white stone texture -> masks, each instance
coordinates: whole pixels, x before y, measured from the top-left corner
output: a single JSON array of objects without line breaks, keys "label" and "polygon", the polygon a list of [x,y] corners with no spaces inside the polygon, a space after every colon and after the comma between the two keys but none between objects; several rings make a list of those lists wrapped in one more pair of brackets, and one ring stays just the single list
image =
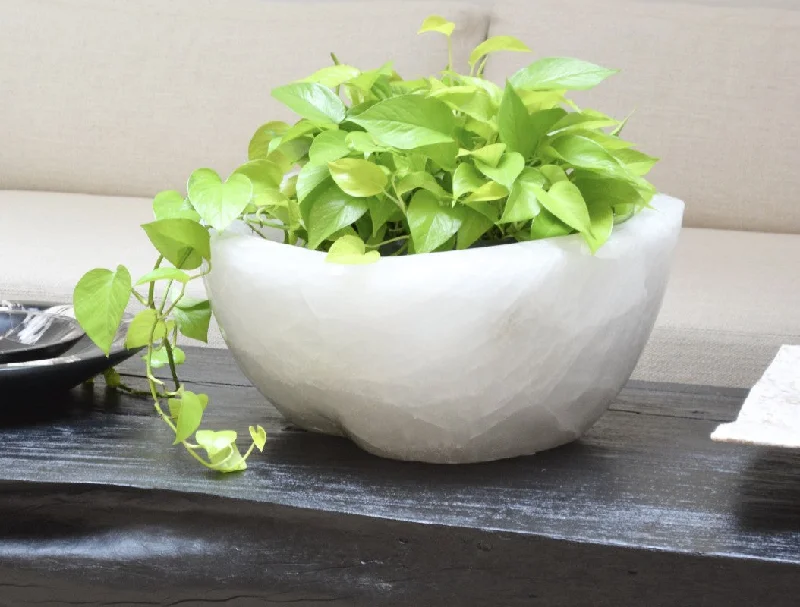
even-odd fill
[{"label": "white stone texture", "polygon": [[736,421],[718,426],[711,436],[714,441],[740,443],[791,448],[800,448],[800,345],[783,345],[762,377],[751,390],[741,409]]},{"label": "white stone texture", "polygon": [[213,308],[228,345],[246,376],[291,422],[310,430],[347,436],[372,453],[391,458],[443,463],[486,461],[534,453],[577,439],[602,415],[628,379],[647,340],[661,304],[684,207],[683,202],[659,194],[649,209],[616,228],[609,242],[594,257],[578,236],[449,252],[384,258],[369,266],[344,266],[325,262],[325,254],[235,233],[220,234],[212,242],[213,271],[206,281]]}]

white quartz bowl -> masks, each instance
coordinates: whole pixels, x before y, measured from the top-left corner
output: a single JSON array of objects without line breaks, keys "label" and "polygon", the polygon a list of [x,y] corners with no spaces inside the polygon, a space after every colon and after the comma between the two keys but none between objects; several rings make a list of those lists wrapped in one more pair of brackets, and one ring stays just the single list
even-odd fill
[{"label": "white quartz bowl", "polygon": [[593,256],[578,235],[451,252],[382,258],[372,265],[348,266],[326,263],[324,254],[241,234],[224,233],[212,241],[213,270],[206,282],[214,313],[239,367],[258,389],[291,422],[308,430],[347,436],[368,451],[384,457],[440,463],[467,463],[519,456],[562,445],[581,436],[603,414],[629,378],[649,336],[661,304],[685,205],[681,201],[659,194],[648,209],[616,228],[610,240]]}]

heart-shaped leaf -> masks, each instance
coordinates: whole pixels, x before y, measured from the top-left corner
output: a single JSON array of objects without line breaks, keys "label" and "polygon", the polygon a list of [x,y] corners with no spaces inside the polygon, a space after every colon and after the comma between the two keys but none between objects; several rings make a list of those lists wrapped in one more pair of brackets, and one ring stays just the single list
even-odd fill
[{"label": "heart-shaped leaf", "polygon": [[369,197],[382,193],[388,182],[386,174],[374,163],[361,159],[343,158],[329,163],[328,168],[333,179],[343,192],[355,197]]},{"label": "heart-shaped leaf", "polygon": [[412,149],[439,143],[452,143],[455,126],[455,119],[451,109],[442,101],[417,95],[404,95],[386,99],[375,104],[356,116],[350,117],[349,120],[363,127],[378,143],[402,149]]},{"label": "heart-shaped leaf", "polygon": [[95,269],[85,274],[76,285],[73,295],[73,303],[75,316],[80,325],[92,341],[108,356],[111,347],[120,325],[131,294],[131,277],[127,268],[121,265],[114,271],[103,269]]},{"label": "heart-shaped leaf", "polygon": [[485,183],[474,191],[465,199],[465,203],[471,203],[475,202],[499,200],[508,196],[509,192],[507,188],[501,184],[491,181]]},{"label": "heart-shaped leaf", "polygon": [[585,202],[578,187],[568,181],[559,181],[551,186],[549,192],[538,186],[531,186],[535,193],[539,202],[552,214],[565,224],[582,233],[591,233],[591,219]]},{"label": "heart-shaped leaf", "polygon": [[170,412],[174,410],[177,412],[176,428],[176,436],[173,444],[176,445],[188,439],[197,429],[201,423],[204,411],[208,403],[208,399],[207,395],[199,395],[189,391],[184,391],[180,399],[169,399]]},{"label": "heart-shaped leaf", "polygon": [[546,178],[537,169],[525,168],[512,188],[499,223],[512,223],[525,222],[532,219],[538,215],[541,209],[536,193],[536,187],[542,188],[546,182]]},{"label": "heart-shaped leaf", "polygon": [[254,160],[264,158],[268,155],[268,149],[269,145],[273,139],[280,137],[289,129],[288,123],[277,121],[273,121],[260,126],[251,139],[248,148],[248,160]]},{"label": "heart-shaped leaf", "polygon": [[527,109],[512,85],[507,83],[498,112],[498,131],[501,142],[505,143],[509,151],[520,153],[525,160],[531,155],[538,140],[531,134],[532,128],[530,117]]},{"label": "heart-shaped leaf", "polygon": [[561,236],[568,235],[574,232],[572,228],[561,221],[545,209],[541,209],[540,213],[532,220],[530,235],[531,240],[536,240]]},{"label": "heart-shaped leaf", "polygon": [[494,181],[501,184],[510,189],[526,164],[521,154],[515,152],[511,152],[504,155],[496,168],[476,160],[476,166],[485,176]]},{"label": "heart-shaped leaf", "polygon": [[164,219],[181,218],[190,219],[194,221],[200,221],[200,216],[191,205],[189,201],[185,199],[183,195],[174,190],[163,191],[156,195],[153,201],[153,207],[155,220]]},{"label": "heart-shaped leaf", "polygon": [[472,165],[467,163],[460,163],[453,174],[453,179],[452,186],[454,199],[458,200],[465,194],[473,192],[485,184],[486,182]]},{"label": "heart-shaped leaf", "polygon": [[476,242],[480,237],[493,227],[494,222],[484,214],[468,206],[460,207],[461,223],[457,235],[457,249],[466,249]]},{"label": "heart-shaped leaf", "polygon": [[156,310],[148,308],[139,312],[130,323],[127,333],[125,343],[126,347],[132,349],[143,347],[153,343],[157,343],[164,339],[168,330],[163,320],[159,320]]},{"label": "heart-shaped leaf", "polygon": [[347,142],[348,133],[340,130],[332,130],[321,133],[315,137],[309,149],[309,161],[314,164],[325,164],[329,162],[335,161],[346,156],[352,152]]},{"label": "heart-shaped leaf", "polygon": [[557,90],[561,89],[574,90],[585,90],[595,86],[618,71],[604,68],[585,61],[569,58],[555,57],[551,58],[543,58],[520,70],[511,77],[510,81],[514,88],[536,90]]},{"label": "heart-shaped leaf", "polygon": [[361,72],[359,69],[349,65],[339,64],[324,67],[303,80],[306,82],[314,82],[330,88],[334,88],[343,84],[357,77]]},{"label": "heart-shaped leaf", "polygon": [[433,194],[425,190],[419,190],[413,197],[408,206],[407,214],[409,227],[414,245],[414,250],[418,253],[424,253],[433,251],[442,245],[457,233],[462,221],[458,210],[441,204]]},{"label": "heart-shaped leaf", "polygon": [[455,27],[455,24],[438,15],[431,15],[425,19],[417,33],[419,34],[429,32],[436,32],[441,33],[448,37],[452,35]]},{"label": "heart-shaped leaf", "polygon": [[380,254],[376,251],[366,252],[365,242],[355,235],[344,235],[336,240],[331,246],[326,257],[326,262],[350,265],[362,265],[374,263],[380,258]]},{"label": "heart-shaped leaf", "polygon": [[324,241],[333,234],[357,221],[368,209],[367,199],[353,197],[345,193],[335,184],[331,183],[327,188],[315,190],[303,203],[308,209],[308,218],[306,222],[309,237],[308,248],[315,249]]},{"label": "heart-shaped leaf", "polygon": [[606,203],[600,203],[598,204],[588,204],[589,215],[591,222],[591,231],[582,234],[585,240],[594,254],[608,241],[612,233],[614,222],[614,214],[611,206]]},{"label": "heart-shaped leaf", "polygon": [[206,228],[194,221],[187,219],[164,219],[146,224],[142,227],[153,245],[171,264],[180,269],[190,270],[198,268],[202,263],[203,259],[210,260],[210,252],[209,235]]},{"label": "heart-shaped leaf", "polygon": [[218,174],[211,169],[198,169],[190,176],[187,187],[188,195],[193,206],[207,224],[220,231],[226,229],[242,213],[249,203],[253,194],[253,186],[248,177],[241,173],[233,173],[226,182],[222,182]]},{"label": "heart-shaped leaf", "polygon": [[272,91],[272,96],[302,117],[314,122],[329,123],[340,123],[345,119],[346,109],[343,102],[330,88],[314,82],[298,82],[279,87]]},{"label": "heart-shaped leaf", "polygon": [[146,274],[136,282],[136,286],[162,280],[174,280],[183,283],[187,283],[191,277],[185,272],[176,268],[162,267],[154,270]]},{"label": "heart-shaped leaf", "polygon": [[262,452],[266,443],[267,437],[265,429],[262,426],[258,425],[249,427],[249,432],[254,443],[261,453]]},{"label": "heart-shaped leaf", "polygon": [[172,314],[177,324],[179,330],[184,336],[206,343],[208,332],[211,316],[211,309],[209,300],[198,300],[184,296],[178,302]]},{"label": "heart-shaped leaf", "polygon": [[478,45],[471,53],[469,59],[469,64],[472,69],[481,58],[491,53],[502,51],[525,52],[531,52],[530,48],[518,39],[512,36],[504,35],[493,36]]}]

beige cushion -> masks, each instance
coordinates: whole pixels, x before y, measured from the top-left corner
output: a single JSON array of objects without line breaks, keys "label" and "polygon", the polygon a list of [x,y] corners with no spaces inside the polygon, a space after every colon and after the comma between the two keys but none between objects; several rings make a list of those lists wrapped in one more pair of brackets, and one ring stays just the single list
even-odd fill
[{"label": "beige cushion", "polygon": [[496,54],[487,65],[486,76],[499,82],[537,56],[573,56],[623,71],[593,91],[577,96],[581,102],[621,117],[637,108],[625,135],[662,160],[651,175],[659,189],[687,201],[686,226],[800,233],[800,122],[796,117],[800,94],[800,11],[795,0],[773,0],[769,6],[787,6],[795,9],[768,8],[755,1],[707,0],[702,3],[610,0],[602,2],[587,0],[504,0],[496,4],[489,35],[508,34],[523,38],[535,51],[534,56],[511,53]]},{"label": "beige cushion", "polygon": [[781,344],[800,343],[800,285],[797,262],[800,257],[800,236],[703,229],[684,229],[677,249],[670,283],[656,328],[634,376],[640,379],[744,387],[751,387],[766,368]]},{"label": "beige cushion", "polygon": [[[747,387],[754,384],[782,343],[800,343],[800,282],[796,265],[800,255],[800,236],[697,229],[684,229],[677,250],[671,279],[657,327],[634,376],[639,379]],[[84,272],[95,267],[113,267],[123,262],[136,277],[147,271],[154,261],[154,250],[138,225],[153,219],[148,199],[33,192],[0,191],[3,237],[0,241],[0,259],[16,261],[5,265],[0,273],[0,299],[28,298],[69,302],[74,285]],[[216,328],[211,331],[211,345],[224,345]],[[202,297],[202,289],[194,288],[192,294]]]},{"label": "beige cushion", "polygon": [[246,159],[247,143],[258,126],[270,120],[291,118],[291,113],[269,96],[272,88],[306,76],[332,62],[328,54],[335,50],[341,60],[368,70],[395,58],[395,68],[406,77],[432,74],[446,66],[447,56],[445,38],[435,34],[415,35],[420,23],[431,13],[442,13],[459,23],[454,54],[463,63],[470,49],[484,39],[488,24],[487,10],[470,3],[438,1],[368,2],[272,2],[264,0],[142,0],[115,2],[103,0],[0,0],[0,189],[30,189],[149,197],[161,189],[182,189],[191,170],[208,165],[225,175]]}]

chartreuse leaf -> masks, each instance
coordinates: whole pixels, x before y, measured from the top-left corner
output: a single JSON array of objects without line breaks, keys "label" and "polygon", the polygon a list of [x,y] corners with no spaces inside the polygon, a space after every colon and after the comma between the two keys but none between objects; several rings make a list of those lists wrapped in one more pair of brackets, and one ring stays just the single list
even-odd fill
[{"label": "chartreuse leaf", "polygon": [[422,188],[434,194],[439,198],[445,197],[447,193],[431,174],[426,171],[416,171],[405,176],[398,182],[396,187],[397,193],[401,196],[417,188]]},{"label": "chartreuse leaf", "polygon": [[332,130],[321,133],[315,137],[308,151],[309,159],[310,163],[317,164],[326,164],[344,157],[348,155],[351,151],[346,140],[349,133],[339,130]]},{"label": "chartreuse leaf", "polygon": [[249,426],[249,432],[251,437],[254,443],[261,453],[262,452],[266,443],[267,437],[265,429],[262,426],[259,425],[255,426]]},{"label": "chartreuse leaf", "polygon": [[485,183],[474,191],[465,199],[465,203],[499,200],[508,196],[509,192],[507,188],[501,184],[491,181]]},{"label": "chartreuse leaf", "polygon": [[543,188],[547,180],[544,175],[535,168],[525,168],[513,185],[499,223],[512,223],[525,222],[534,218],[539,214],[541,207],[537,199],[536,188]]},{"label": "chartreuse leaf", "polygon": [[339,86],[351,80],[359,75],[361,71],[353,66],[342,64],[338,64],[325,67],[317,71],[310,76],[304,79],[305,82],[314,82],[332,88]]},{"label": "chartreuse leaf", "polygon": [[187,219],[162,219],[142,226],[152,244],[171,264],[178,268],[191,270],[199,267],[205,259],[210,259],[209,235],[206,228],[194,221]]},{"label": "chartreuse leaf", "polygon": [[519,175],[523,170],[525,163],[524,159],[521,154],[515,152],[511,152],[504,155],[499,164],[495,167],[476,161],[476,168],[488,178],[510,189]]},{"label": "chartreuse leaf", "polygon": [[563,131],[582,129],[598,129],[617,125],[618,121],[604,114],[591,110],[582,110],[584,111],[567,113],[550,127],[550,132],[553,133]]},{"label": "chartreuse leaf", "polygon": [[518,71],[510,79],[511,84],[517,89],[544,90],[556,90],[560,89],[575,90],[585,90],[595,86],[618,71],[604,68],[588,62],[571,58],[554,57],[541,59]]},{"label": "chartreuse leaf", "polygon": [[[158,369],[167,366],[169,363],[169,359],[167,350],[164,346],[153,351],[150,358],[152,368]],[[185,353],[180,347],[172,347],[173,361],[175,365],[180,365],[185,363],[186,357]],[[141,358],[146,358],[146,355]]]},{"label": "chartreuse leaf", "polygon": [[367,200],[372,224],[372,234],[374,237],[387,222],[390,218],[398,212],[398,208],[397,204],[382,197],[374,197]]},{"label": "chartreuse leaf", "polygon": [[253,187],[247,176],[239,173],[233,173],[226,182],[222,182],[218,174],[211,169],[198,169],[192,173],[187,184],[188,198],[205,223],[218,230],[224,230],[244,211],[251,199],[253,192]]},{"label": "chartreuse leaf", "polygon": [[455,24],[438,15],[431,15],[424,20],[423,23],[417,33],[419,34],[429,32],[438,32],[443,34],[448,37],[451,36],[455,28]]},{"label": "chartreuse leaf", "polygon": [[377,103],[349,120],[361,126],[380,144],[406,150],[439,143],[452,143],[455,126],[455,118],[450,108],[443,101],[412,94],[386,99]]},{"label": "chartreuse leaf", "polygon": [[467,163],[460,163],[457,167],[453,175],[452,189],[454,199],[458,200],[465,194],[473,192],[483,186],[486,182],[480,175],[475,167]]},{"label": "chartreuse leaf", "polygon": [[561,236],[571,234],[574,230],[545,209],[541,209],[540,213],[532,220],[530,236],[531,240],[536,240]]},{"label": "chartreuse leaf", "polygon": [[633,143],[624,140],[598,130],[587,130],[582,128],[571,131],[575,134],[592,140],[601,145],[607,150],[614,153],[618,150],[626,149],[632,147]]},{"label": "chartreuse leaf", "polygon": [[283,135],[290,128],[287,123],[280,121],[271,121],[259,127],[251,139],[248,148],[248,159],[253,160],[267,157],[270,142],[274,139]]},{"label": "chartreuse leaf", "polygon": [[447,172],[455,170],[458,150],[458,145],[454,142],[448,143],[444,143],[428,145],[417,148],[417,151],[431,159],[434,163]]},{"label": "chartreuse leaf", "polygon": [[304,203],[308,205],[308,218],[306,222],[309,237],[308,248],[315,249],[331,235],[357,221],[368,209],[367,199],[354,197],[344,193],[336,184],[331,183],[328,187],[314,190]]},{"label": "chartreuse leaf", "polygon": [[518,39],[512,36],[502,35],[490,37],[480,44],[471,52],[469,59],[469,64],[472,69],[482,57],[492,53],[502,51],[525,52],[531,52],[530,48]]},{"label": "chartreuse leaf", "polygon": [[251,204],[257,208],[267,206],[284,206],[287,198],[280,193],[280,185],[283,178],[283,174],[279,166],[273,161],[266,159],[260,159],[246,163],[235,170],[234,174],[241,174],[248,178],[252,187]]},{"label": "chartreuse leaf", "polygon": [[535,193],[540,204],[558,219],[572,228],[584,234],[591,232],[591,221],[587,207],[579,189],[572,183],[568,181],[559,181],[551,186],[549,192],[538,186],[531,186]]},{"label": "chartreuse leaf", "polygon": [[180,398],[170,398],[168,401],[169,409],[172,416],[176,418],[176,434],[173,445],[177,445],[191,437],[200,425],[204,411],[208,403],[208,399],[207,395],[194,393],[189,391],[184,391]]},{"label": "chartreuse leaf", "polygon": [[484,214],[468,206],[463,206],[458,209],[461,217],[461,222],[457,234],[457,249],[465,249],[469,247],[484,235],[487,231],[493,227],[494,222]]},{"label": "chartreuse leaf", "polygon": [[346,112],[344,104],[330,88],[314,82],[298,82],[276,88],[272,92],[272,96],[302,117],[315,122],[326,122],[339,123],[344,120]]},{"label": "chartreuse leaf", "polygon": [[180,333],[189,338],[203,342],[207,342],[207,338],[211,315],[211,309],[209,300],[202,300],[191,298],[184,296],[177,303],[175,308],[172,313]]},{"label": "chartreuse leaf", "polygon": [[163,219],[184,218],[199,222],[200,216],[182,194],[174,190],[163,191],[156,195],[153,201],[153,207],[154,215],[156,220]]},{"label": "chartreuse leaf", "polygon": [[614,223],[614,214],[612,208],[606,203],[587,204],[591,223],[591,231],[583,233],[583,237],[591,249],[592,253],[596,253],[607,241],[611,235]]},{"label": "chartreuse leaf", "polygon": [[633,149],[618,149],[612,153],[618,161],[622,162],[629,171],[635,175],[640,176],[646,175],[658,161],[658,158],[653,157]]},{"label": "chartreuse leaf", "polygon": [[464,150],[459,152],[459,155],[470,155],[475,159],[491,167],[497,167],[507,147],[505,143],[494,143],[472,151]]},{"label": "chartreuse leaf", "polygon": [[444,101],[451,107],[482,122],[491,122],[496,110],[490,97],[485,91],[474,86],[466,85],[444,87],[431,93],[431,97]]},{"label": "chartreuse leaf", "polygon": [[139,348],[163,340],[167,333],[167,327],[163,320],[159,320],[157,311],[151,308],[147,308],[136,315],[129,325],[125,341],[125,346],[130,349]]},{"label": "chartreuse leaf", "polygon": [[498,112],[498,129],[500,140],[507,145],[508,150],[522,155],[525,160],[531,155],[537,142],[531,135],[531,123],[529,113],[511,84],[507,83]]},{"label": "chartreuse leaf", "polygon": [[369,197],[383,192],[388,182],[386,174],[375,164],[369,161],[361,159],[345,158],[328,163],[328,168],[333,179],[342,191],[354,197]]},{"label": "chartreuse leaf", "polygon": [[561,166],[549,164],[551,165],[543,165],[538,167],[538,169],[547,179],[551,184],[563,181],[568,181],[569,179],[565,171]]},{"label": "chartreuse leaf", "polygon": [[120,264],[115,271],[104,269],[94,269],[85,274],[76,285],[73,295],[73,302],[75,318],[92,341],[108,356],[121,322],[131,294],[132,282],[128,269]]},{"label": "chartreuse leaf", "polygon": [[435,195],[425,190],[419,190],[413,196],[408,206],[407,217],[415,252],[420,253],[431,252],[438,248],[456,234],[461,224],[461,220],[458,210],[452,208],[448,205],[442,205]]},{"label": "chartreuse leaf", "polygon": [[446,71],[445,74],[455,79],[459,82],[465,85],[470,85],[479,88],[488,94],[494,106],[499,106],[504,91],[493,82],[483,78],[466,76],[450,71]]},{"label": "chartreuse leaf", "polygon": [[326,163],[317,165],[312,163],[307,163],[300,171],[297,176],[296,189],[296,193],[298,201],[303,202],[313,190],[322,184],[325,180],[330,178],[330,172]]},{"label": "chartreuse leaf", "polygon": [[599,144],[592,140],[578,135],[565,134],[555,138],[549,145],[560,158],[574,167],[603,171],[612,174],[620,174],[623,170],[618,160]]},{"label": "chartreuse leaf", "polygon": [[565,97],[565,91],[561,90],[549,91],[534,91],[521,89],[517,91],[528,111],[532,113],[549,109],[561,109],[565,113],[567,112],[559,107],[564,103],[568,103]]},{"label": "chartreuse leaf", "polygon": [[228,430],[222,431],[198,430],[195,435],[195,440],[207,453],[212,469],[224,472],[231,472],[244,470],[247,466],[236,446],[237,432]]},{"label": "chartreuse leaf", "polygon": [[363,131],[355,131],[346,134],[346,142],[349,148],[355,151],[367,154],[384,151],[386,148],[377,144],[369,134]]},{"label": "chartreuse leaf", "polygon": [[136,282],[136,286],[137,286],[160,280],[174,280],[182,283],[186,283],[190,280],[190,276],[185,272],[176,268],[162,267],[153,270],[142,277]]},{"label": "chartreuse leaf", "polygon": [[292,141],[308,136],[312,136],[320,132],[321,128],[315,123],[307,119],[301,119],[287,130],[281,138],[280,143],[276,148],[277,149],[283,146],[284,148]]},{"label": "chartreuse leaf", "polygon": [[377,262],[381,255],[376,251],[366,252],[365,244],[362,239],[355,235],[349,234],[340,237],[332,244],[326,257],[326,262],[350,265],[362,265]]}]

